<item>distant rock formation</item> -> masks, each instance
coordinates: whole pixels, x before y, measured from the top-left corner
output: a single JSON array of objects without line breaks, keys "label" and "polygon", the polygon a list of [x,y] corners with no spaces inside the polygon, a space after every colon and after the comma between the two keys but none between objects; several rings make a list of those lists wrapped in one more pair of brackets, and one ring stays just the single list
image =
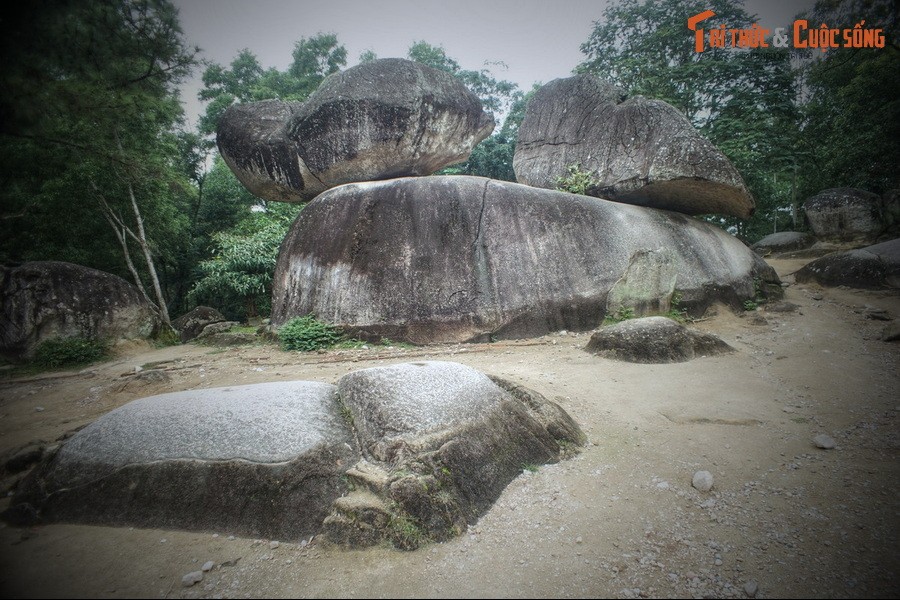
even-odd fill
[{"label": "distant rock formation", "polygon": [[758,241],[752,245],[752,249],[761,255],[775,254],[797,250],[802,250],[812,247],[816,242],[815,238],[808,233],[789,231],[783,231],[768,235]]},{"label": "distant rock formation", "polygon": [[795,281],[803,283],[814,282],[824,286],[846,286],[865,289],[900,288],[900,238],[859,249],[829,254],[811,262],[795,273]]},{"label": "distant rock formation", "polygon": [[782,292],[775,272],[741,242],[719,228],[679,214],[469,176],[438,176],[346,185],[323,194],[301,212],[282,245],[274,279],[272,323],[277,327],[291,318],[311,313],[360,335],[382,336],[419,343],[525,337],[562,329],[589,330],[598,326],[610,308],[607,301],[613,296],[617,305],[657,307],[677,288],[682,306],[697,315],[716,300],[737,308],[760,292]]},{"label": "distant rock formation", "polygon": [[114,275],[71,263],[52,261],[35,261],[13,268],[0,267],[0,354],[11,360],[22,360],[30,357],[37,346],[46,339],[78,337],[109,340],[149,338],[157,332],[161,324],[158,313],[135,286]]},{"label": "distant rock formation", "polygon": [[659,316],[654,316],[628,320],[602,328],[593,334],[586,348],[587,351],[608,358],[638,363],[662,363],[685,362],[701,356],[708,356],[735,351],[726,342],[711,334],[691,330],[671,319]]},{"label": "distant rock formation", "polygon": [[181,342],[184,343],[194,339],[201,335],[207,326],[213,324],[226,322],[225,317],[217,310],[213,308],[204,306],[199,306],[171,322],[173,327],[179,333]]},{"label": "distant rock formation", "polygon": [[536,393],[453,362],[419,362],[350,372],[333,385],[306,381],[270,383],[179,392],[139,399],[104,415],[48,454],[20,485],[4,518],[18,524],[61,521],[212,531],[294,540],[322,533],[338,544],[364,546],[387,540],[409,550],[429,540],[444,540],[460,533],[486,511],[525,464],[542,464],[563,459],[586,441],[583,432],[561,408]]},{"label": "distant rock formation", "polygon": [[810,226],[815,236],[821,240],[832,242],[875,242],[887,228],[883,199],[875,194],[855,188],[834,188],[824,190],[809,198],[802,206]]},{"label": "distant rock formation", "polygon": [[620,202],[676,211],[691,215],[713,213],[748,218],[753,214],[755,203],[738,172],[723,154],[697,131],[679,111],[667,103],[638,96],[627,99],[621,90],[590,75],[584,74],[550,82],[535,93],[521,125],[513,163],[518,183],[555,190],[559,178],[566,176],[568,167],[574,165],[591,174],[594,180],[587,194]]},{"label": "distant rock formation", "polygon": [[494,126],[493,118],[483,111],[480,100],[450,74],[404,59],[382,59],[365,63],[331,76],[303,103],[269,101],[233,106],[226,111],[220,122],[217,139],[222,156],[241,182],[254,194],[266,199],[289,202],[305,202],[329,188],[346,183],[418,175],[428,175],[446,166],[466,160],[474,146],[490,134]]}]

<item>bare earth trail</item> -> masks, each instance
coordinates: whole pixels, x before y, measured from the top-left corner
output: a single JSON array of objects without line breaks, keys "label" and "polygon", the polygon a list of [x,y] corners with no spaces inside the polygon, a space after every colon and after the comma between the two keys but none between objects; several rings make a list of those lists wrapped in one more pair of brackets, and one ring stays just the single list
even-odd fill
[{"label": "bare earth trail", "polygon": [[[900,317],[900,294],[790,285],[785,299],[801,307],[797,312],[762,312],[738,316],[724,311],[693,326],[718,334],[739,352],[672,365],[640,365],[601,359],[583,352],[589,335],[554,334],[535,340],[476,345],[333,351],[323,354],[284,353],[273,345],[223,349],[191,345],[156,350],[132,349],[129,356],[66,377],[0,384],[0,453],[33,440],[52,440],[135,398],[176,390],[303,378],[332,383],[346,371],[416,359],[452,360],[522,383],[559,402],[587,432],[590,443],[577,458],[525,472],[508,487],[493,508],[461,538],[406,553],[381,547],[349,552],[305,540],[258,540],[229,537],[228,532],[200,533],[68,525],[0,529],[0,596],[182,597],[583,597],[896,597],[900,592],[898,418],[900,414],[900,344],[880,341],[885,322],[865,318],[866,304]],[[122,375],[153,361],[164,361],[168,382]],[[181,577],[208,561],[216,564],[200,584],[181,588]],[[706,495],[690,487],[696,470],[712,471],[716,486]],[[818,450],[811,439],[822,432],[836,439],[837,449]],[[783,278],[803,262],[771,261]]]}]

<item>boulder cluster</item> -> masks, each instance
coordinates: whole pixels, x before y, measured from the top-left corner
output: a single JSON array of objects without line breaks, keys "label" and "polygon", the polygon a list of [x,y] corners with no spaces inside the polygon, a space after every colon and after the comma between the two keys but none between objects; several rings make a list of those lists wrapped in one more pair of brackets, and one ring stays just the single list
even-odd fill
[{"label": "boulder cluster", "polygon": [[[697,314],[717,300],[738,308],[744,300],[779,288],[777,275],[759,257],[721,229],[685,215],[713,213],[749,218],[755,204],[736,170],[719,150],[697,133],[685,117],[665,102],[623,96],[621,91],[586,74],[549,83],[534,96],[523,121],[514,160],[518,184],[464,176],[423,176],[465,159],[477,143],[491,133],[493,123],[475,96],[450,75],[407,60],[390,59],[368,62],[328,78],[305,103],[262,102],[234,107],[225,112],[218,133],[219,149],[240,180],[253,192],[269,200],[298,202],[315,198],[300,214],[282,246],[274,279],[272,326],[310,313],[364,337],[387,337],[421,343],[482,340],[538,335],[558,329],[587,330],[597,327],[607,313],[625,305],[640,313],[666,310],[677,293],[685,309]],[[574,168],[589,172],[588,197],[556,191],[559,180]]]}]

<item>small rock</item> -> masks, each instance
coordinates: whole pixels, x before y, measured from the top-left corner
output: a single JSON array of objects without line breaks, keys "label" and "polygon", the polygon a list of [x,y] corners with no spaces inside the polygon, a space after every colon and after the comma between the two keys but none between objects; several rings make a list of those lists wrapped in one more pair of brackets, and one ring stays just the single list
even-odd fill
[{"label": "small rock", "polygon": [[212,561],[206,561],[201,568],[202,572],[207,572],[211,571],[214,567],[214,562]]},{"label": "small rock", "polygon": [[577,536],[575,540],[576,544],[580,544],[583,543],[583,539],[582,536]]},{"label": "small rock", "polygon": [[825,434],[820,434],[815,437],[813,441],[816,446],[821,449],[833,449],[837,446],[835,440],[831,437]]},{"label": "small rock", "polygon": [[744,585],[744,590],[748,597],[755,597],[758,591],[758,583],[754,580],[748,580]]},{"label": "small rock", "polygon": [[195,571],[187,574],[182,577],[182,587],[190,587],[202,581],[204,576],[202,571]]},{"label": "small rock", "polygon": [[273,550],[279,547],[280,545],[281,544],[277,541],[271,541],[269,544],[270,549],[274,549]]},{"label": "small rock", "polygon": [[819,301],[823,300],[823,295],[819,293],[815,293],[811,295],[811,299]]},{"label": "small rock", "polygon": [[656,484],[656,488],[662,490],[670,489],[669,488],[669,483],[665,481],[661,481]]},{"label": "small rock", "polygon": [[37,412],[41,412],[45,411],[45,408],[41,406],[35,406],[34,410]]},{"label": "small rock", "polygon": [[708,471],[698,471],[693,475],[692,486],[702,492],[709,492],[713,486],[713,475]]}]

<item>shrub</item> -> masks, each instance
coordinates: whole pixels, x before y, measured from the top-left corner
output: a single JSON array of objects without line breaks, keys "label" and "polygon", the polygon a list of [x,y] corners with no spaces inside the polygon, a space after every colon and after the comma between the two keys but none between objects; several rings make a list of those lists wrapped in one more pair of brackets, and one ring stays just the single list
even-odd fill
[{"label": "shrub", "polygon": [[46,340],[37,346],[33,361],[40,366],[52,368],[85,364],[99,360],[107,356],[108,352],[107,345],[101,341],[78,337],[70,338],[55,338]]},{"label": "shrub", "polygon": [[582,195],[586,195],[589,191],[597,186],[598,182],[594,175],[591,171],[583,171],[579,162],[568,166],[566,176],[557,178],[556,185],[556,190]]},{"label": "shrub", "polygon": [[327,323],[320,321],[310,314],[304,317],[295,317],[282,326],[277,333],[283,350],[310,351],[329,347],[342,340],[342,333],[339,328]]}]

